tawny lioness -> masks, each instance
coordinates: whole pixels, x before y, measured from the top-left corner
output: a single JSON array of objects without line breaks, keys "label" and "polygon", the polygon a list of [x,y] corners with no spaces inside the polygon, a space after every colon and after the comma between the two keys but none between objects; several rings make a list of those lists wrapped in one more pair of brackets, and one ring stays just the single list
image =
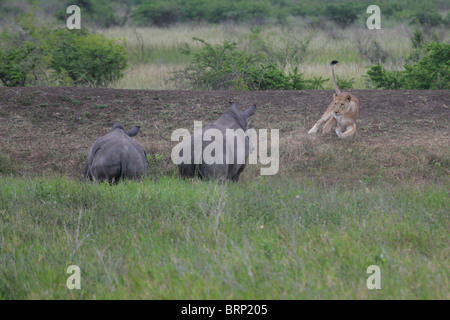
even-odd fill
[{"label": "tawny lioness", "polygon": [[347,92],[341,92],[337,85],[334,70],[334,66],[339,61],[333,60],[330,65],[331,66],[332,76],[335,92],[333,95],[334,100],[331,102],[323,115],[308,132],[309,134],[316,133],[321,125],[324,123],[323,132],[325,134],[329,132],[334,124],[337,123],[335,131],[338,137],[343,138],[351,137],[356,131],[356,124],[359,113],[359,109],[360,107],[359,102],[356,96]]}]

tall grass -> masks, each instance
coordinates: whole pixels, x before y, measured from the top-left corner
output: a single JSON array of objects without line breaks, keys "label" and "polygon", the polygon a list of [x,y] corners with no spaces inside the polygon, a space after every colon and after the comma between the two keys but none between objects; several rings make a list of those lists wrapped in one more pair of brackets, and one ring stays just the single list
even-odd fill
[{"label": "tall grass", "polygon": [[137,64],[132,66],[124,75],[124,77],[112,83],[109,87],[119,89],[123,88],[132,89],[155,90],[173,90],[177,89],[174,82],[171,81],[172,76],[172,72],[182,69],[184,65],[170,64]]},{"label": "tall grass", "polygon": [[[409,26],[400,24],[390,24],[389,28],[378,30],[369,30],[359,25],[343,30],[326,27],[317,30],[311,29],[306,20],[298,19],[283,26],[278,25],[262,27],[260,32],[265,40],[276,48],[283,48],[286,42],[295,39],[302,39],[311,38],[304,61],[297,67],[308,76],[315,76],[330,77],[328,65],[330,61],[335,59],[341,62],[340,69],[336,73],[343,79],[355,78],[355,88],[362,89],[366,88],[364,77],[367,65],[374,64],[358,52],[357,39],[376,41],[387,55],[387,59],[384,64],[387,70],[402,70],[405,59],[410,52],[410,38],[412,31]],[[109,38],[117,38],[126,39],[132,71],[122,80],[113,84],[112,87],[139,89],[173,89],[174,84],[167,81],[171,77],[170,72],[185,67],[190,61],[188,56],[181,54],[187,48],[194,52],[200,49],[201,43],[193,41],[194,37],[201,38],[212,44],[216,44],[226,40],[235,41],[239,43],[242,49],[248,50],[245,44],[249,34],[256,29],[252,26],[231,24],[219,25],[177,25],[166,28],[149,27],[145,28],[113,28],[99,31]],[[448,41],[448,33],[438,30],[442,39]],[[288,64],[286,70],[292,70],[297,64]],[[330,80],[325,88],[332,89],[332,84]],[[142,76],[144,73],[148,75],[143,80]]]},{"label": "tall grass", "polygon": [[[0,183],[0,298],[58,298],[63,299],[88,298],[211,299],[287,299],[322,298],[392,299],[449,299],[449,294],[448,189],[443,187],[423,188],[401,186],[368,190],[337,187],[327,187],[313,182],[282,179],[262,179],[247,183],[223,185],[165,177],[156,181],[126,182],[115,185],[78,182],[57,177],[48,179],[3,178]],[[71,263],[81,267],[81,290],[66,289],[66,269]],[[380,265],[382,290],[369,291],[366,286],[367,266]]]}]

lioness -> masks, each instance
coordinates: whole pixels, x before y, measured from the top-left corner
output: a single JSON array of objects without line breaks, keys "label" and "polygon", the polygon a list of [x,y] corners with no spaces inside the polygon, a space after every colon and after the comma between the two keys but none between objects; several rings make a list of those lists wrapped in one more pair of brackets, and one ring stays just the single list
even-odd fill
[{"label": "lioness", "polygon": [[337,125],[335,131],[338,137],[343,138],[351,137],[356,131],[356,123],[359,113],[359,109],[360,107],[359,102],[356,96],[347,92],[341,92],[337,85],[334,70],[334,65],[338,63],[338,61],[334,60],[330,63],[335,93],[333,96],[334,100],[331,102],[323,115],[308,132],[309,134],[316,133],[321,125],[324,123],[323,132],[325,134],[329,132],[334,124],[337,122]]}]

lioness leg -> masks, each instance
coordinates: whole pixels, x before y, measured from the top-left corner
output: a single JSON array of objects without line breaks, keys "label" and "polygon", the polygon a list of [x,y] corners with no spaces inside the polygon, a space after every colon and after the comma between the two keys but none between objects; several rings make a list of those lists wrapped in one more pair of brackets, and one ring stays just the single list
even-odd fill
[{"label": "lioness leg", "polygon": [[352,125],[347,127],[345,132],[340,134],[340,136],[338,135],[340,138],[347,138],[352,136],[356,131],[356,124],[352,124]]},{"label": "lioness leg", "polygon": [[326,134],[330,132],[331,128],[336,121],[334,117],[331,117],[327,122],[323,128],[323,134]]},{"label": "lioness leg", "polygon": [[308,134],[316,133],[321,125],[326,122],[330,120],[330,117],[332,117],[332,112],[328,112],[328,111],[323,114],[323,115],[315,124],[308,132]]}]

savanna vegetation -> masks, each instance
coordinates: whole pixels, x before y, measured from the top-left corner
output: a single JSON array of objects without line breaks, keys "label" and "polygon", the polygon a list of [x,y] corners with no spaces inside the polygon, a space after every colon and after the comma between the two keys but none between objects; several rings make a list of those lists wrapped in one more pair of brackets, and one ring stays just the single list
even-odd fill
[{"label": "savanna vegetation", "polygon": [[[189,182],[167,177],[154,181],[147,179],[140,183],[128,182],[112,186],[108,184],[88,184],[59,177],[26,179],[3,177],[0,191],[0,234],[2,238],[0,290],[0,297],[4,299],[130,298],[161,299],[305,299],[448,299],[448,189],[443,187],[414,188],[406,185],[390,188],[352,189],[337,187],[325,188],[316,182],[291,179],[259,179],[251,182],[221,186],[213,182]],[[382,269],[382,290],[369,291],[366,286],[366,267],[376,264]],[[81,290],[67,290],[65,269],[72,264],[80,265],[82,271]]]},{"label": "savanna vegetation", "polygon": [[[0,283],[0,299],[449,299],[450,157],[448,133],[450,66],[448,1],[439,0],[425,2],[416,0],[378,1],[382,14],[382,30],[368,30],[365,25],[371,1],[205,0],[81,0],[82,30],[67,30],[65,9],[72,1],[3,0],[0,4]],[[180,179],[170,157],[170,133],[179,127],[191,128],[193,120],[214,121],[231,99],[242,105],[258,104],[254,128],[280,129],[280,170],[276,176],[259,176],[260,165],[247,167],[239,183],[219,184],[209,181]],[[80,176],[90,145],[108,130],[116,119],[128,126],[141,125],[141,134],[136,138],[146,149],[149,171],[142,181],[125,181],[115,184],[82,181]],[[336,68],[339,87],[356,93],[362,103],[357,135],[351,140],[337,142],[336,137],[305,134],[330,101],[330,60],[340,60]],[[371,264],[381,267],[381,290],[367,290],[367,269]],[[81,290],[67,290],[67,269],[71,265],[81,266]],[[406,89],[400,90],[361,90],[357,89]]]},{"label": "savanna vegetation", "polygon": [[[445,1],[422,2],[410,0],[378,2],[382,13],[382,30],[368,30],[365,25],[369,1],[352,2],[340,1],[240,1],[159,1],[96,1],[84,0],[79,3],[82,9],[82,25],[88,29],[67,31],[65,21],[69,15],[64,11],[67,6],[35,2],[34,6],[28,1],[5,1],[0,6],[4,13],[11,13],[2,21],[15,20],[4,25],[0,52],[3,62],[0,69],[4,85],[75,85],[138,89],[264,90],[277,89],[332,89],[328,65],[334,58],[341,62],[338,77],[343,88],[384,88],[425,89],[433,68],[443,70],[448,69],[448,56],[444,55],[441,62],[433,61],[433,66],[418,64],[415,69],[428,68],[423,72],[415,72],[415,80],[407,84],[392,74],[406,70],[428,52],[425,48],[429,43],[448,44],[448,7]],[[211,48],[224,52],[225,56],[204,58],[212,53]],[[208,59],[219,59],[220,67],[216,70]],[[446,88],[445,77],[441,84],[429,88]],[[204,74],[197,73],[199,67],[205,67]],[[12,65],[5,65],[5,61],[14,61]],[[61,53],[68,57],[66,62],[61,57]],[[36,21],[30,21],[32,11]],[[101,64],[95,57],[103,57]]]},{"label": "savanna vegetation", "polygon": [[[0,110],[4,130],[0,133],[0,266],[0,298],[74,299],[79,298],[220,299],[407,299],[448,299],[449,267],[449,181],[450,152],[448,145],[448,94],[444,91],[356,91],[365,100],[356,136],[351,140],[337,142],[333,135],[308,136],[307,131],[320,115],[330,98],[329,92],[311,91],[233,92],[231,96],[243,106],[256,103],[259,109],[252,119],[255,128],[280,128],[280,168],[276,176],[260,177],[260,164],[247,166],[239,183],[223,185],[199,180],[181,180],[170,158],[171,149],[177,142],[170,142],[170,133],[178,127],[192,129],[192,120],[214,121],[223,111],[231,93],[223,91],[196,92],[119,90],[87,88],[0,88],[4,105]],[[88,149],[97,138],[110,130],[112,122],[118,119],[128,126],[141,125],[141,132],[137,138],[147,152],[149,170],[143,181],[127,181],[116,184],[83,182],[81,176]],[[367,268],[370,264],[381,267],[381,290],[369,291],[366,286]],[[73,263],[81,268],[81,290],[68,290],[66,268]]]}]

